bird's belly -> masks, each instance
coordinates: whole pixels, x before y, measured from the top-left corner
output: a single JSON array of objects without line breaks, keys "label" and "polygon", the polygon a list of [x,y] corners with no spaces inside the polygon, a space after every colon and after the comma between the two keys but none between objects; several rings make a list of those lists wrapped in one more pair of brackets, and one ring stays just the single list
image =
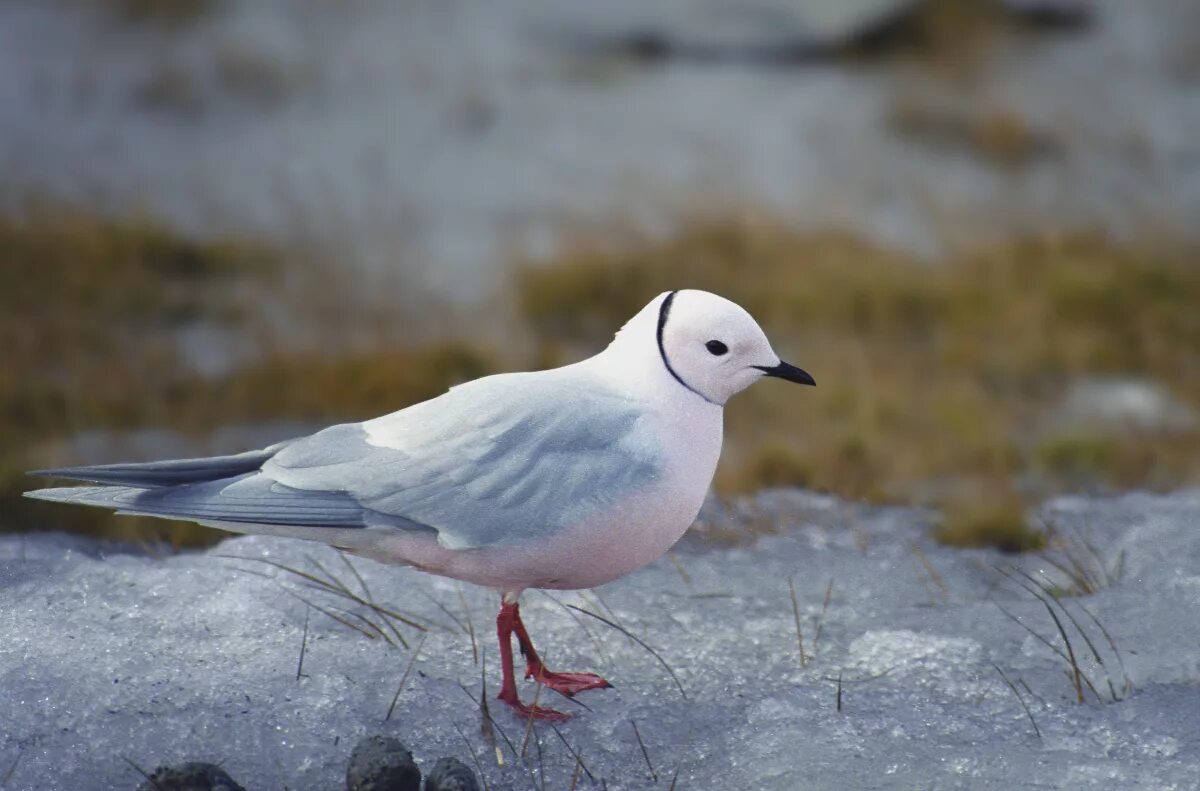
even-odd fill
[{"label": "bird's belly", "polygon": [[594,587],[617,579],[657,559],[683,535],[694,520],[703,501],[704,491],[692,492],[664,491],[662,487],[649,487],[646,491],[630,498],[620,506],[609,510],[565,531],[548,541],[539,559],[539,579],[530,583],[532,587],[570,589]]},{"label": "bird's belly", "polygon": [[357,549],[361,554],[387,562],[410,564],[429,572],[491,587],[504,592],[518,593],[526,588],[576,589],[593,587],[615,580],[658,558],[685,533],[699,511],[706,489],[685,492],[652,485],[618,505],[534,544],[507,545],[460,550],[443,547],[432,536],[387,532],[376,545]]},{"label": "bird's belly", "polygon": [[617,579],[657,559],[679,540],[697,517],[712,480],[721,449],[721,428],[720,411],[698,420],[693,416],[682,426],[664,425],[669,436],[686,437],[686,441],[666,442],[662,477],[598,513],[550,538],[538,555],[538,580],[530,582],[530,587],[570,589],[594,587]]},{"label": "bird's belly", "polygon": [[568,589],[593,587],[619,578],[657,559],[682,537],[698,515],[712,480],[720,450],[720,425],[718,421],[709,431],[696,431],[686,445],[664,466],[669,473],[613,506],[552,538],[544,555],[546,575],[531,586]]}]

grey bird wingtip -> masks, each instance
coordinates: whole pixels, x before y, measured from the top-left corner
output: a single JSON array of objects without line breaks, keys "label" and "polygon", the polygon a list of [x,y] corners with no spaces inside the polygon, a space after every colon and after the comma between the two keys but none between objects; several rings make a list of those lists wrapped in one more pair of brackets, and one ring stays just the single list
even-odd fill
[{"label": "grey bird wingtip", "polygon": [[22,497],[30,499],[39,500],[50,502],[66,502],[68,498],[64,490],[78,487],[50,487],[48,488],[36,489],[23,492]]}]

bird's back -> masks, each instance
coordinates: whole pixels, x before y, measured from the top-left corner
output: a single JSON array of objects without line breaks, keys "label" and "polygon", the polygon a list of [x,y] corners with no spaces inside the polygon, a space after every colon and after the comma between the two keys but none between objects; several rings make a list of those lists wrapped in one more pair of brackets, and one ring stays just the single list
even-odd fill
[{"label": "bird's back", "polygon": [[248,533],[257,525],[296,529],[296,535],[309,539],[321,534],[313,528],[374,528],[434,533],[442,546],[459,549],[534,543],[580,522],[661,479],[663,458],[656,416],[643,405],[581,371],[557,371],[499,375],[464,384],[436,398],[371,421],[332,426],[313,435],[249,453],[205,459],[53,470],[50,474],[119,486],[77,487],[31,492],[38,498],[120,509],[126,512],[228,524]]}]

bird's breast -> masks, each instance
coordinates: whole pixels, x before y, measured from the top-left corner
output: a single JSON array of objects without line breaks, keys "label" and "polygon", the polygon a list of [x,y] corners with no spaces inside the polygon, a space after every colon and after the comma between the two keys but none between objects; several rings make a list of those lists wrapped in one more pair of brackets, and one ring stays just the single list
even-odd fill
[{"label": "bird's breast", "polygon": [[720,409],[714,409],[715,414],[702,414],[700,420],[693,417],[683,426],[673,422],[670,414],[659,424],[660,460],[657,473],[636,490],[557,537],[547,559],[556,570],[553,579],[541,583],[545,587],[576,588],[591,587],[617,579],[657,559],[679,540],[696,518],[710,486],[721,449],[722,430]]}]

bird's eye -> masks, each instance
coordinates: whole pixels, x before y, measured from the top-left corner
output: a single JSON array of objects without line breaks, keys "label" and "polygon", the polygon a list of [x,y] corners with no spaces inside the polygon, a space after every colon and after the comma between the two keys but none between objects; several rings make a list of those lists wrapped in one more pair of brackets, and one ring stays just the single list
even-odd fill
[{"label": "bird's eye", "polygon": [[720,356],[725,354],[729,351],[727,345],[718,340],[709,340],[705,345],[708,351],[715,356]]}]

